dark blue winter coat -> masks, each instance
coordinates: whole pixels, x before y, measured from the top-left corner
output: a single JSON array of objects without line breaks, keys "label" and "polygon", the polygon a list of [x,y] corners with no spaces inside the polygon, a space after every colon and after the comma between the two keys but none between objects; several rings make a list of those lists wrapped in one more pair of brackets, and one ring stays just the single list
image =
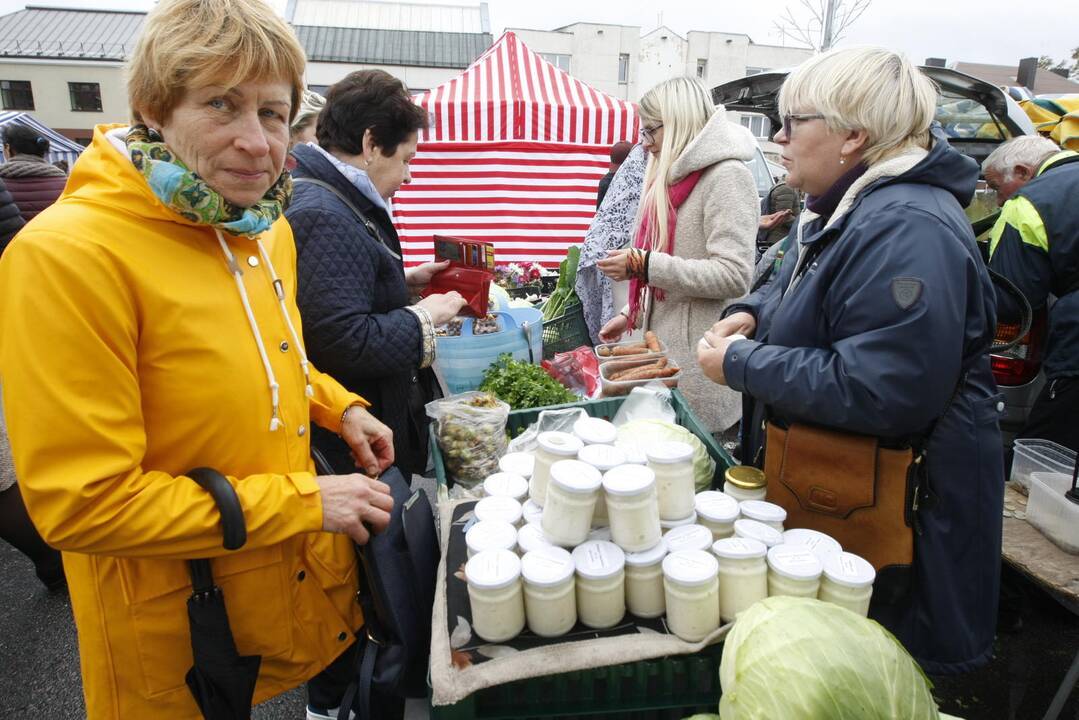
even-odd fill
[{"label": "dark blue winter coat", "polygon": [[[409,471],[424,472],[427,456],[427,419],[422,405],[435,393],[432,372],[419,369],[422,353],[422,331],[417,316],[405,307],[411,302],[405,280],[399,239],[387,213],[364,197],[318,150],[301,144],[292,151],[298,163],[293,178],[315,178],[331,185],[354,205],[376,228],[384,244],[379,243],[343,201],[327,189],[308,183],[297,182],[286,215],[296,237],[298,282],[297,303],[302,316],[305,347],[314,365],[372,403],[370,411],[393,431],[397,465]],[[334,435],[318,428],[312,439],[339,472],[355,471],[346,445]]]},{"label": "dark blue winter coat", "polygon": [[[986,353],[995,331],[995,295],[963,208],[973,196],[979,168],[940,140],[927,156],[897,177],[881,177],[867,185],[844,214],[841,206],[828,228],[820,217],[793,231],[801,235],[784,258],[776,280],[727,312],[748,311],[757,318],[756,339],[732,342],[724,363],[725,378],[748,399],[743,427],[751,453],[760,445],[765,406],[769,418],[783,425],[799,422],[882,438],[883,445],[901,446],[912,437],[924,435],[943,412],[928,443],[928,474],[932,497],[919,511],[921,534],[915,536],[914,591],[892,606],[875,602],[870,614],[893,632],[929,673],[963,672],[989,660],[997,614],[1003,495],[1002,443],[997,420],[1002,407]],[[801,253],[809,262],[789,290]]]}]

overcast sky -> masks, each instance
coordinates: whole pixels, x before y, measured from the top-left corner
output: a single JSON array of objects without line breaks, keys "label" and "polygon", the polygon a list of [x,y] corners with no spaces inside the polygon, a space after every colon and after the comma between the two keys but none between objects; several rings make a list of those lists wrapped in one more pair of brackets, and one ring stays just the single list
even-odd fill
[{"label": "overcast sky", "polygon": [[[874,0],[869,8],[847,32],[840,44],[879,44],[902,50],[919,64],[929,56],[972,62],[1016,64],[1021,57],[1048,55],[1059,61],[1079,45],[1079,2],[1071,0],[1043,3],[1003,0]],[[488,0],[493,32],[497,35],[506,27],[552,29],[580,21],[638,25],[647,33],[661,22],[682,35],[690,30],[717,31],[748,34],[758,44],[783,44],[772,22],[789,6],[797,12],[801,10],[798,0],[643,0],[592,0],[586,4],[578,0]],[[0,0],[0,13],[12,12],[29,4],[147,10],[154,3],[141,0]],[[286,0],[270,0],[276,7],[283,8]],[[477,0],[462,0],[459,4],[470,4]]]}]

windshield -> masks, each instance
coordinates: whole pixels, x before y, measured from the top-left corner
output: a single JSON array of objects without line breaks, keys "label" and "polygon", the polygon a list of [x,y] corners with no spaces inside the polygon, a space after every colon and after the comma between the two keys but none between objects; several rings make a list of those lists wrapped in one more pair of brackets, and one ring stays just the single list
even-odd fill
[{"label": "windshield", "polygon": [[755,157],[746,163],[752,174],[757,188],[759,197],[764,198],[774,185],[774,181],[771,175],[761,150],[758,147]]}]

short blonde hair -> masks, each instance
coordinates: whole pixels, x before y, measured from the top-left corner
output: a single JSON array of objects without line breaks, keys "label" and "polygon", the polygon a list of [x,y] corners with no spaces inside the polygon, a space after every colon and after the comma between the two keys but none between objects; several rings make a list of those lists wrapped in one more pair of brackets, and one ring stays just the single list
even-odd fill
[{"label": "short blonde hair", "polygon": [[292,85],[292,105],[290,121],[297,111],[302,92],[305,55],[293,31],[264,0],[162,0],[147,16],[139,40],[126,68],[129,104],[135,121],[142,122],[141,111],[151,112],[164,122],[180,100],[189,89],[216,83],[229,87],[257,78],[280,79]]},{"label": "short blonde hair", "polygon": [[779,97],[780,114],[819,113],[833,131],[865,129],[869,139],[863,151],[865,162],[870,165],[914,147],[928,148],[930,127],[935,117],[938,91],[934,83],[902,54],[881,47],[864,47],[833,50],[805,61],[792,72],[782,86]]}]

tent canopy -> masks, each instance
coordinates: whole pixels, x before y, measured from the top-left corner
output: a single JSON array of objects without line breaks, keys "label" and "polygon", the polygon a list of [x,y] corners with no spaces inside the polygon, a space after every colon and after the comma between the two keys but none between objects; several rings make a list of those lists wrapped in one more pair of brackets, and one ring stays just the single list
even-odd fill
[{"label": "tent canopy", "polygon": [[[56,132],[26,113],[14,111],[0,112],[0,128],[11,123],[19,123],[32,128],[50,141],[50,148],[46,156],[47,162],[55,162],[61,160],[67,161],[69,166],[73,165],[84,148],[74,141]],[[2,147],[0,147],[0,161],[7,161],[3,156]]]}]

